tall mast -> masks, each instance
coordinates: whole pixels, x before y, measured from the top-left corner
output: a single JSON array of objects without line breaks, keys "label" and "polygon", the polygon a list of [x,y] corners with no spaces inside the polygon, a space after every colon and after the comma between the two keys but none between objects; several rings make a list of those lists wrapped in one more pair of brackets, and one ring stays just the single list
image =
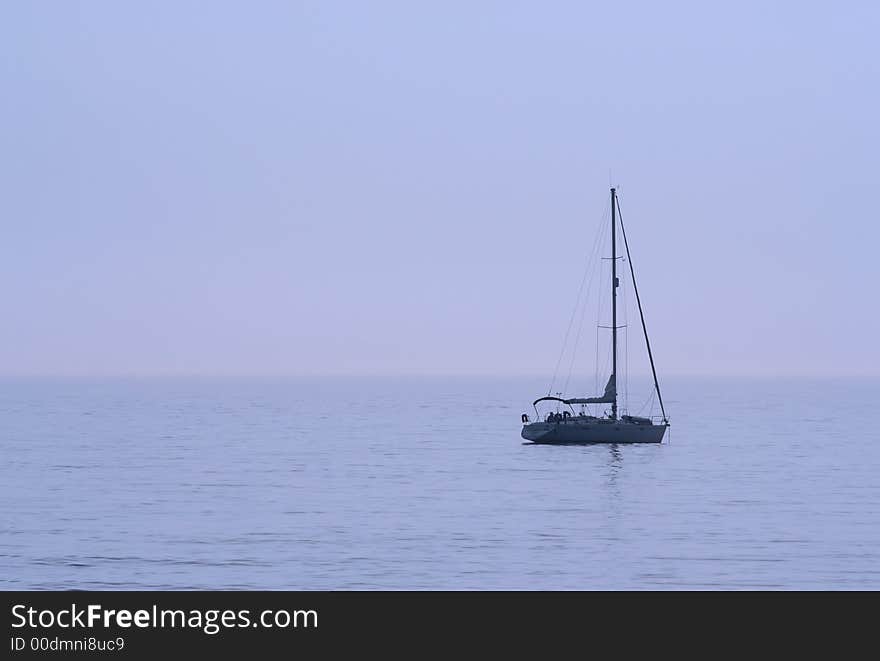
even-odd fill
[{"label": "tall mast", "polygon": [[611,257],[612,267],[612,376],[614,380],[614,400],[612,404],[612,418],[617,419],[617,381],[616,377],[617,369],[617,326],[616,291],[618,284],[618,279],[616,273],[616,189],[611,187],[611,239],[612,253]]}]

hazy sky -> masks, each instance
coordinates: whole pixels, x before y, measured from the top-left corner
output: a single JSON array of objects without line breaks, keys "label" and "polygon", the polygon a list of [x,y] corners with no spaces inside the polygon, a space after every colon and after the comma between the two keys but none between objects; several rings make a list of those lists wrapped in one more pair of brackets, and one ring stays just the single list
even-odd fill
[{"label": "hazy sky", "polygon": [[[880,239],[877,177],[880,172],[880,5],[873,2],[692,2],[93,2],[6,2],[0,10],[0,301],[0,374],[271,374],[392,372],[549,373],[555,365],[584,264],[607,199],[610,172],[618,185],[659,369],[664,374],[880,374]],[[582,368],[592,374],[594,357],[586,350]]]}]

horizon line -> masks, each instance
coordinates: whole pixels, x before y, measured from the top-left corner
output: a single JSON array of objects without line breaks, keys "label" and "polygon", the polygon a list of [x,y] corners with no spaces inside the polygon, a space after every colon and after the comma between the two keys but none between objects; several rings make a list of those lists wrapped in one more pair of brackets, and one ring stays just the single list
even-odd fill
[{"label": "horizon line", "polygon": [[[134,372],[82,373],[56,373],[38,372],[0,373],[0,380],[101,380],[228,379],[276,380],[313,378],[518,378],[526,379],[551,378],[547,374],[534,371],[509,372],[503,371],[464,371],[412,370],[376,371],[243,372]],[[666,373],[660,380],[661,384],[667,378],[719,378],[742,379],[880,379],[880,373],[854,372],[724,372],[703,372],[681,371]],[[652,376],[649,372],[630,374],[629,378],[650,380]]]}]

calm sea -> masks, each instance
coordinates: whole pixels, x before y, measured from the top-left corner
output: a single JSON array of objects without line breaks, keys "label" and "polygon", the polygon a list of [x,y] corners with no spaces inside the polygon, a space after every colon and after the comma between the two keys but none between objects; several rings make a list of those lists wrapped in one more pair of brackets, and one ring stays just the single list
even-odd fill
[{"label": "calm sea", "polygon": [[7,381],[0,383],[0,496],[0,589],[148,589],[250,588],[261,589],[880,589],[880,441],[875,418],[880,391],[877,381],[812,381],[665,379],[665,395],[672,422],[670,441],[659,446],[526,446],[520,437],[520,415],[547,384],[539,380],[462,378],[280,380]]}]

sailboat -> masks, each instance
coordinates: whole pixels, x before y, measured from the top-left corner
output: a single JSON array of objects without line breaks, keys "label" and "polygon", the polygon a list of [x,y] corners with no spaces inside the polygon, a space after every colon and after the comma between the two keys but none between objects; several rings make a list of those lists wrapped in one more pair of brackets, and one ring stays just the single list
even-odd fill
[{"label": "sailboat", "polygon": [[[611,307],[612,353],[611,372],[603,393],[599,396],[566,398],[550,395],[538,398],[532,403],[538,419],[531,421],[526,413],[522,415],[522,438],[537,444],[648,443],[660,443],[669,425],[661,394],[654,362],[623,223],[616,188],[611,187]],[[660,419],[622,414],[618,416],[618,331],[617,290],[620,284],[617,272],[617,260],[624,255],[617,255],[617,233],[618,215],[631,276],[653,378],[654,386],[662,415]],[[542,420],[536,405],[546,401],[557,402],[557,408],[568,407],[562,411],[551,412]],[[588,415],[585,404],[605,404],[611,407],[601,416]],[[580,412],[576,412],[574,406],[581,406]]]}]

